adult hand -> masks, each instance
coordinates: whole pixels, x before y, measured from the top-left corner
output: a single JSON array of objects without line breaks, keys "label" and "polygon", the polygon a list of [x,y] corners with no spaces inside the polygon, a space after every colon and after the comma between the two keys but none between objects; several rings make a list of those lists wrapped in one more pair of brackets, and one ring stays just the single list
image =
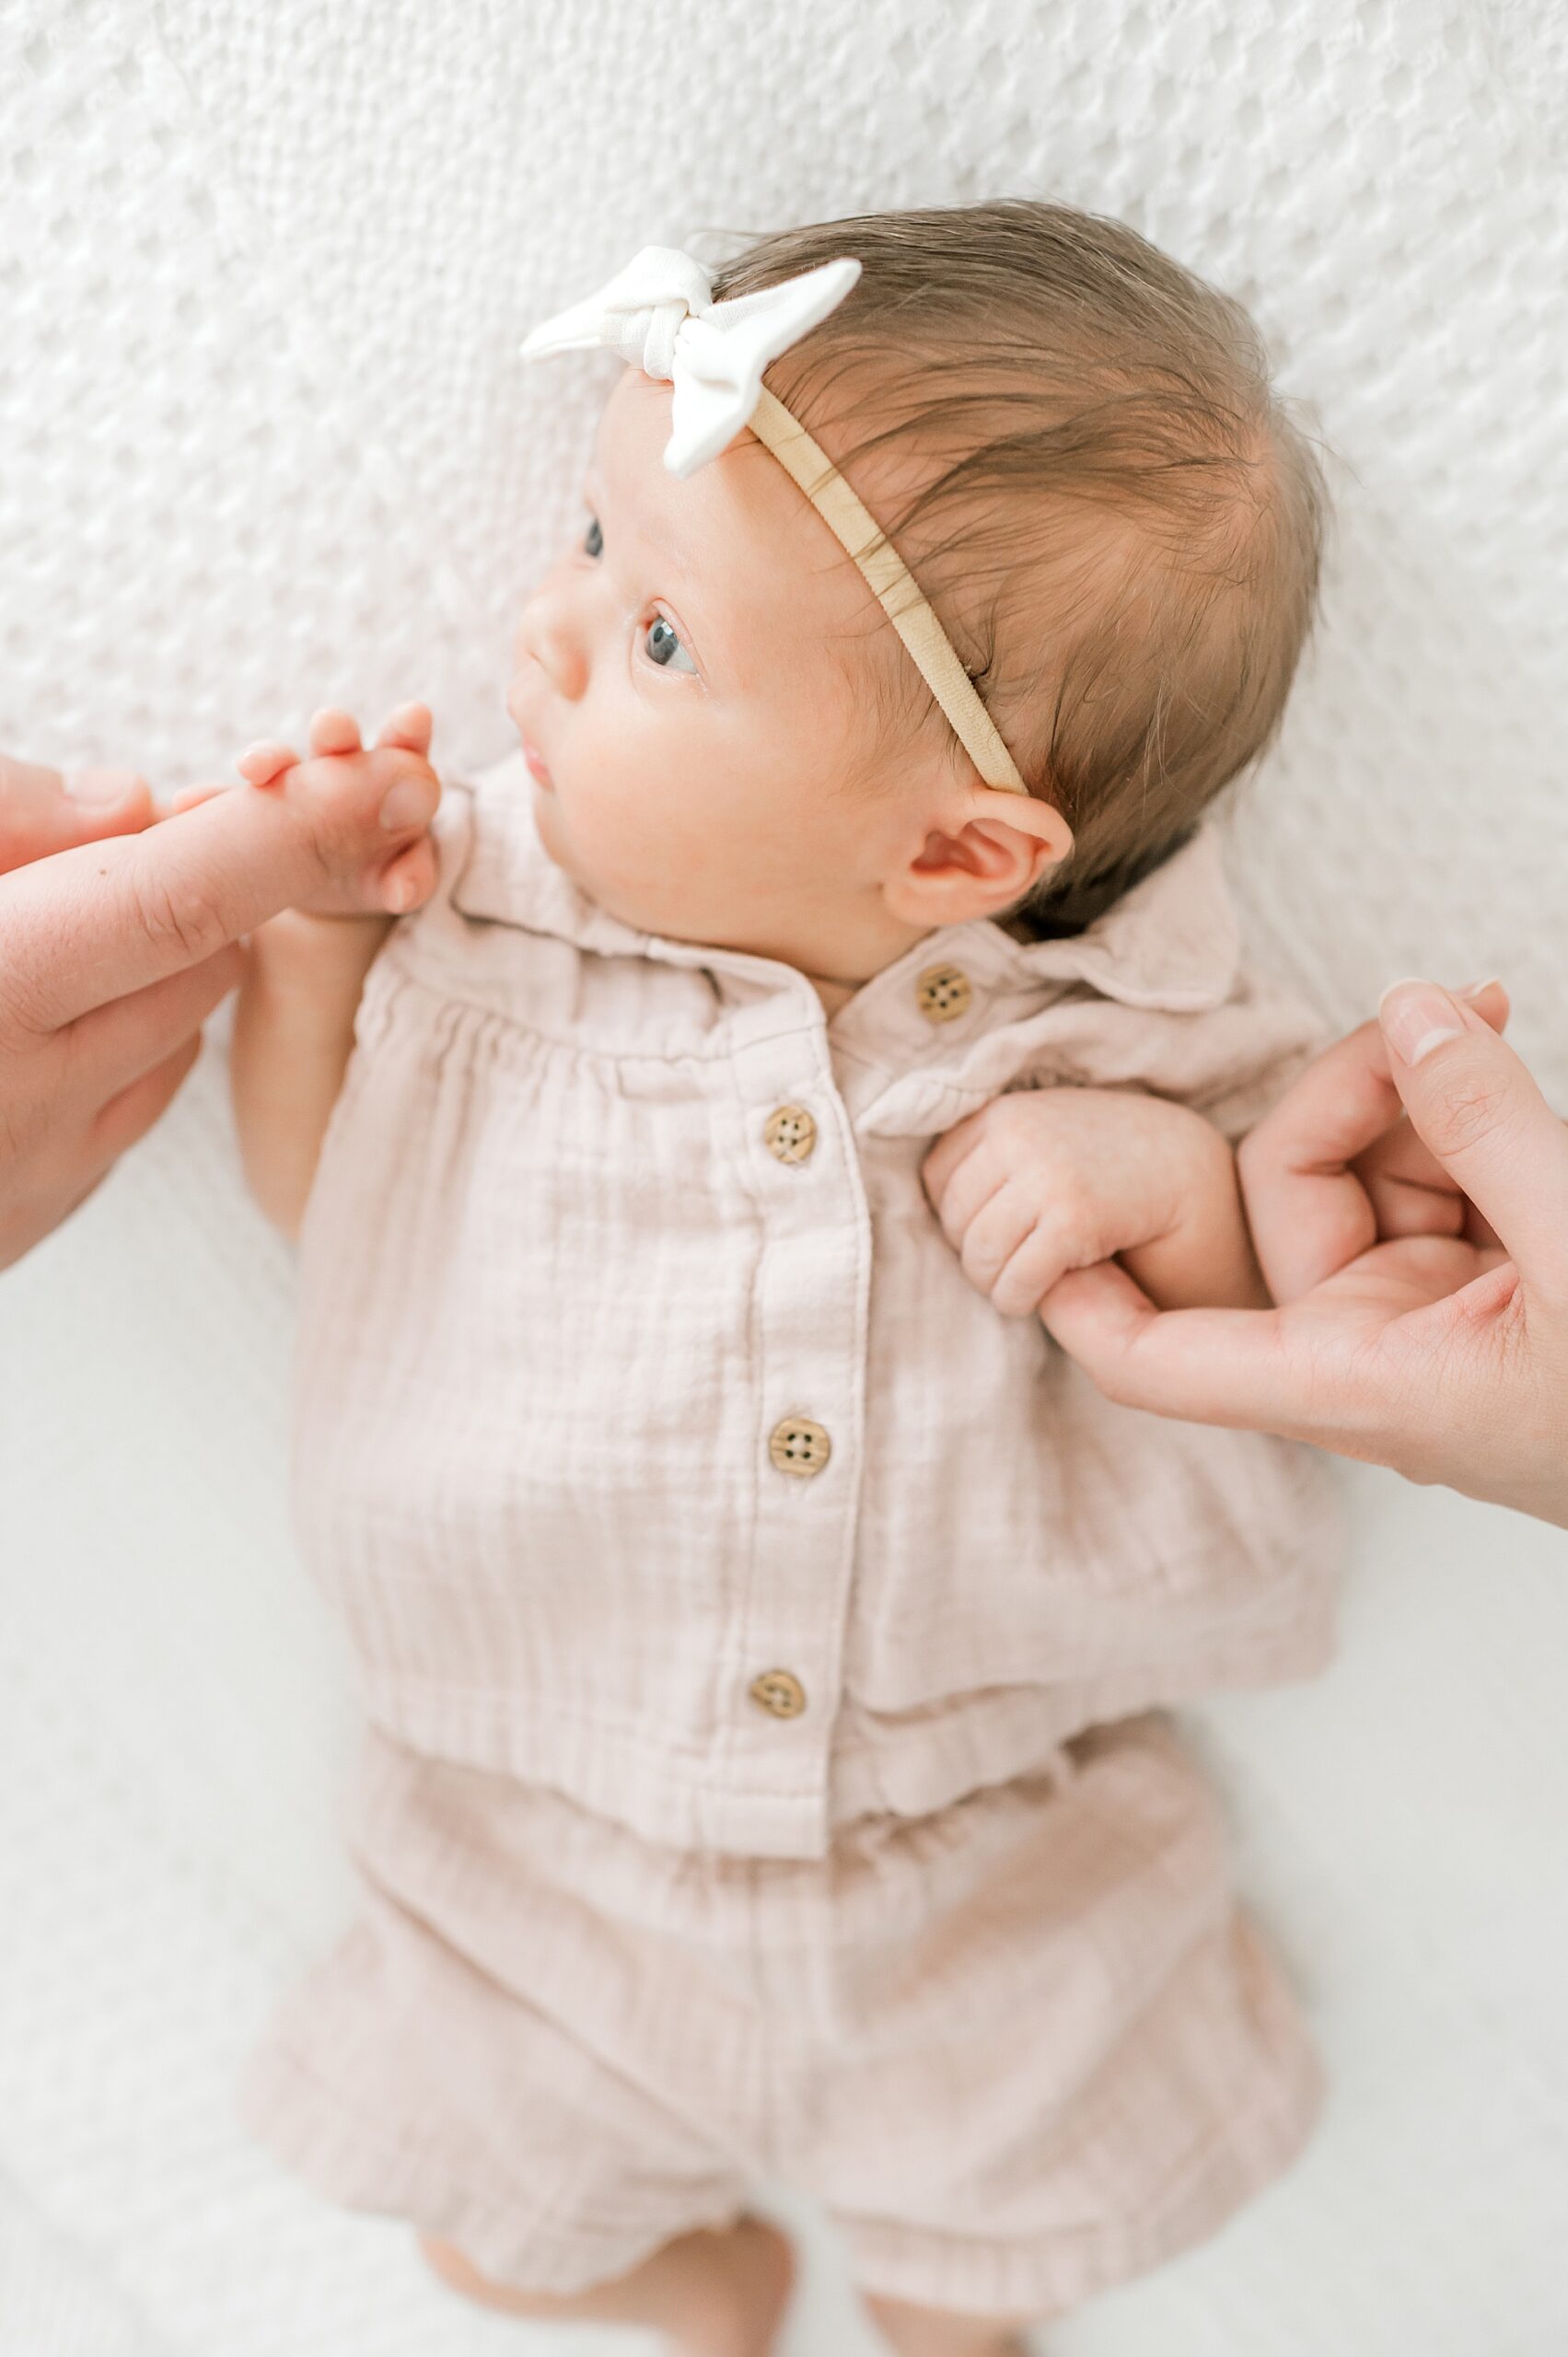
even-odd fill
[{"label": "adult hand", "polygon": [[145,828],[156,815],[151,791],[144,779],[128,770],[89,769],[67,776],[53,768],[24,762],[0,753],[0,873],[66,848]]},{"label": "adult hand", "polygon": [[1393,988],[1378,1017],[1319,1057],[1242,1148],[1242,1182],[1260,1261],[1279,1306],[1272,1311],[1156,1311],[1122,1271],[1109,1263],[1063,1278],[1041,1306],[1046,1326],[1112,1399],[1188,1420],[1276,1432],[1568,1525],[1568,1132],[1547,1106],[1527,1068],[1486,1020],[1488,1010],[1423,981]]},{"label": "adult hand", "polygon": [[[74,842],[51,773],[11,763],[0,784],[0,807],[9,802],[13,820],[0,840],[40,846],[29,862],[0,873],[0,1269],[13,1261],[87,1197],[112,1163],[164,1110],[200,1051],[200,1026],[243,970],[238,938],[289,905],[316,897],[420,841],[440,790],[426,761],[412,750],[395,784],[371,769],[327,784],[302,769],[263,793],[248,787],[216,793],[151,827],[89,842]],[[43,854],[52,827],[63,828],[72,846]],[[404,707],[379,741],[397,742],[397,726],[424,707]],[[405,796],[384,827],[380,811],[396,795]]]}]

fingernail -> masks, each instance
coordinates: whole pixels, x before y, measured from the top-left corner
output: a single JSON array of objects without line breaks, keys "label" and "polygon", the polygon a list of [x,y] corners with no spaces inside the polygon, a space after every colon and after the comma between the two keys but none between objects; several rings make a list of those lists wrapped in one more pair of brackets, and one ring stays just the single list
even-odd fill
[{"label": "fingernail", "polygon": [[1452,995],[1469,1001],[1477,999],[1490,990],[1501,986],[1501,977],[1493,976],[1480,981],[1470,982],[1455,989]]},{"label": "fingernail", "polygon": [[85,804],[105,806],[122,800],[135,782],[131,772],[102,769],[89,770],[66,775],[64,790],[69,798]]},{"label": "fingernail", "polygon": [[395,783],[383,801],[380,811],[380,826],[389,832],[425,823],[434,814],[437,800],[436,793],[428,781],[413,776],[405,776]]},{"label": "fingernail", "polygon": [[1389,1044],[1406,1065],[1412,1068],[1446,1041],[1462,1035],[1464,1028],[1446,993],[1425,980],[1409,979],[1390,985],[1380,1001],[1379,1019]]}]

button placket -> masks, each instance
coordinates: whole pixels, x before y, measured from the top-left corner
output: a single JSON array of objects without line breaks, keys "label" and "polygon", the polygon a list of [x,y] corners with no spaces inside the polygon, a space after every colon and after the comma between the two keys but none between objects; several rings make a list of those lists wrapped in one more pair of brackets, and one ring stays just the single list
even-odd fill
[{"label": "button placket", "polygon": [[725,1738],[737,1805],[786,1815],[804,1855],[824,1833],[829,1805],[831,1740],[844,1643],[858,1492],[851,1458],[862,1393],[869,1217],[856,1155],[840,1144],[842,1083],[824,1035],[792,1025],[749,1041],[736,1067],[737,1109],[752,1155],[764,1148],[776,1174],[753,1167],[753,1201],[761,1231],[754,1301],[758,1366],[755,1537],[726,1632]]}]

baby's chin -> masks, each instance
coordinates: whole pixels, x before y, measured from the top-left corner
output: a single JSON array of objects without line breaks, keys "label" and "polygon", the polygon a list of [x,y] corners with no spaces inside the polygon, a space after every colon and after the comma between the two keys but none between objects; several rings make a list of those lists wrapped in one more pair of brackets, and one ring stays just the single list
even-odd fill
[{"label": "baby's chin", "polygon": [[699,925],[695,927],[674,911],[639,903],[634,893],[627,896],[615,877],[597,877],[574,854],[563,822],[558,792],[531,782],[533,813],[540,842],[549,857],[596,906],[635,931],[706,944],[714,937]]},{"label": "baby's chin", "polygon": [[591,866],[575,855],[563,819],[556,789],[532,782],[533,810],[539,840],[550,859],[588,900],[612,915],[621,915],[623,921],[644,930],[637,918],[626,915],[614,905],[613,891],[607,892],[592,875]]}]

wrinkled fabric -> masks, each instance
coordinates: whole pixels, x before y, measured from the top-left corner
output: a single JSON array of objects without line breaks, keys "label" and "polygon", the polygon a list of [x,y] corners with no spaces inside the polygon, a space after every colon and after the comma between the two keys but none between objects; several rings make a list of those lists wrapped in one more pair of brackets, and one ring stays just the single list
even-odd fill
[{"label": "wrinkled fabric", "polygon": [[[527,771],[516,756],[444,804],[438,893],[394,932],[366,982],[353,1057],[304,1223],[295,1503],[306,1559],[345,1621],[368,1717],[412,1751],[542,1785],[655,1842],[752,1857],[824,1858],[835,1829],[881,1812],[918,1817],[1036,1769],[1084,1728],[1214,1689],[1307,1675],[1329,1650],[1334,1541],[1319,1471],[1281,1441],[1165,1422],[1105,1402],[1033,1320],[1005,1320],[969,1284],[922,1190],[919,1167],[935,1136],[1005,1088],[1085,1083],[1151,1088],[1241,1128],[1294,1071],[1312,1035],[1299,1010],[1246,978],[1214,844],[1201,834],[1078,938],[1026,943],[987,920],[940,929],[861,987],[830,1022],[807,978],[775,959],[645,935],[598,909],[541,850]],[[810,1479],[778,1469],[769,1437],[801,1417],[827,1434],[831,1456]],[[810,1112],[816,1148],[794,1165],[768,1152],[763,1125],[784,1105]],[[922,1013],[919,978],[942,965],[968,979],[968,1006],[943,1024]],[[805,1709],[776,1718],[752,1699],[756,1678],[781,1670],[800,1682]]]},{"label": "wrinkled fabric", "polygon": [[621,2276],[675,2236],[733,2221],[761,2179],[806,2189],[833,2215],[863,2289],[967,2314],[1052,2316],[1200,2239],[1291,2162],[1318,2104],[1318,2071],[1278,1968],[1228,1892],[1223,1829],[1212,1798],[1166,1726],[1148,1719],[1082,1737],[1038,1775],[976,1794],[927,1819],[878,1818],[841,1829],[827,1861],[744,1860],[652,1844],[534,1784],[422,1759],[371,1732],[352,1810],[352,1848],[366,1886],[360,1918],[293,1993],[247,2072],[242,2104],[250,2131],[327,2200],[395,2216],[456,2247],[491,2281],[564,2295]]}]

